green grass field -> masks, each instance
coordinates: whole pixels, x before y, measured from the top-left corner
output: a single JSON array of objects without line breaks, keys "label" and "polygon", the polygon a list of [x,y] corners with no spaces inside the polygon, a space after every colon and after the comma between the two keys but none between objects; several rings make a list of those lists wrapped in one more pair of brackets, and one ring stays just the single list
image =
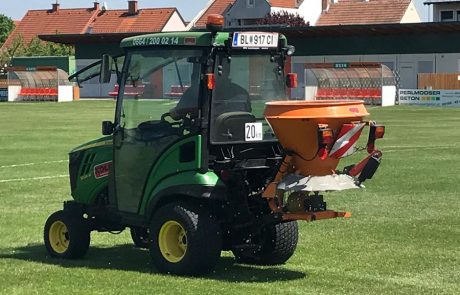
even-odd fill
[{"label": "green grass field", "polygon": [[92,233],[91,247],[84,260],[62,261],[48,257],[43,244],[43,226],[48,215],[62,207],[62,202],[70,198],[67,170],[67,153],[72,147],[100,136],[100,121],[113,119],[114,102],[110,101],[88,101],[74,103],[0,104],[0,294],[138,294],[294,294],[460,294],[460,109],[449,109],[406,107],[371,108],[372,118],[387,125],[386,137],[377,143],[384,153],[382,165],[374,179],[366,183],[366,189],[329,194],[326,199],[330,208],[351,210],[354,214],[351,219],[328,220],[311,223],[300,223],[300,239],[296,253],[283,267],[256,267],[235,264],[231,253],[224,252],[215,272],[204,278],[175,277],[157,274],[150,266],[148,251],[133,248],[128,231],[118,235]]}]

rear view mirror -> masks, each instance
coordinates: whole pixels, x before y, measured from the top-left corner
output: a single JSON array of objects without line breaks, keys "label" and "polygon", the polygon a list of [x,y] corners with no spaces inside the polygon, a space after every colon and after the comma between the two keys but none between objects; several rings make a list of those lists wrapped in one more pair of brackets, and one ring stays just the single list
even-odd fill
[{"label": "rear view mirror", "polygon": [[286,76],[286,86],[289,88],[297,88],[298,86],[297,74],[295,73],[288,73]]},{"label": "rear view mirror", "polygon": [[102,124],[102,134],[105,135],[111,135],[113,133],[114,129],[114,124],[110,121],[103,121]]},{"label": "rear view mirror", "polygon": [[111,79],[112,69],[112,58],[110,55],[104,54],[102,57],[100,71],[99,82],[102,84],[109,83]]}]

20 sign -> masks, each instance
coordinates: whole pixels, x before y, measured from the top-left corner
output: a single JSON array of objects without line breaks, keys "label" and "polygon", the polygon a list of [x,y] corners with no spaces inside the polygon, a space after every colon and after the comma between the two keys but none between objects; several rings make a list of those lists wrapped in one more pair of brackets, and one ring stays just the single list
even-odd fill
[{"label": "20 sign", "polygon": [[263,130],[262,123],[258,122],[254,122],[256,123],[246,123],[245,126],[245,141],[259,141],[263,140]]}]

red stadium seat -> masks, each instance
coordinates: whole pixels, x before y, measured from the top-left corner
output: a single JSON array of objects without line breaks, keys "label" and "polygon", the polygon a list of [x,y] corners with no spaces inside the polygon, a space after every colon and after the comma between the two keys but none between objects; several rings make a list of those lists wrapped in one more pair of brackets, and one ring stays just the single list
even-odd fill
[{"label": "red stadium seat", "polygon": [[316,98],[318,99],[322,99],[326,97],[327,96],[326,93],[327,92],[325,88],[318,88],[316,94]]},{"label": "red stadium seat", "polygon": [[118,95],[119,89],[119,85],[117,84],[115,84],[114,89],[110,92],[107,94],[112,97],[117,97]]}]

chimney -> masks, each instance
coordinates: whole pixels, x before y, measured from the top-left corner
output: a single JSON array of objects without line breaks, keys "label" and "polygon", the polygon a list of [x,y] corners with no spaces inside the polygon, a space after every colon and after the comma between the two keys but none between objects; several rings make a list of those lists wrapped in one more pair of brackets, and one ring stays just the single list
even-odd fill
[{"label": "chimney", "polygon": [[57,3],[52,4],[52,12],[58,12],[60,8],[60,5],[58,1],[55,2]]},{"label": "chimney", "polygon": [[100,10],[100,3],[98,2],[94,2],[94,5],[93,10]]},{"label": "chimney", "polygon": [[137,14],[138,12],[138,1],[136,0],[132,0],[128,1],[128,14],[133,15]]},{"label": "chimney", "polygon": [[328,11],[329,7],[329,1],[331,0],[322,0],[322,12],[324,12]]}]

